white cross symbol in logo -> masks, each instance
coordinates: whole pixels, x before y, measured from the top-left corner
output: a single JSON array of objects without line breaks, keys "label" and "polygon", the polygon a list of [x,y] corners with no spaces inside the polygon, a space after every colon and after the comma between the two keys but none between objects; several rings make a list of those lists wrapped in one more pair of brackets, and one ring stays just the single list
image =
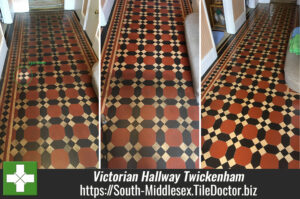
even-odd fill
[{"label": "white cross symbol in logo", "polygon": [[26,174],[24,171],[24,165],[16,165],[16,173],[11,175],[12,174],[8,174],[7,177],[7,183],[15,183],[16,185],[16,192],[24,192],[24,187],[26,183],[33,183],[34,181],[34,175],[32,174]]}]

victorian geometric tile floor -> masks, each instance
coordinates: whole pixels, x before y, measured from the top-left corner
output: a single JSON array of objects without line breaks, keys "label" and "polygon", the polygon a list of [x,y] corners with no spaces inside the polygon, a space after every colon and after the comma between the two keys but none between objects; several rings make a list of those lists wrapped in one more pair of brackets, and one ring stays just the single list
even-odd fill
[{"label": "victorian geometric tile floor", "polygon": [[300,95],[288,89],[284,79],[284,65],[287,46],[291,30],[294,25],[296,6],[291,4],[271,4],[269,5],[259,5],[241,29],[235,39],[214,65],[212,69],[202,81],[202,104],[201,108],[202,122],[202,168],[300,168],[299,160],[300,142],[299,132],[300,124]]},{"label": "victorian geometric tile floor", "polygon": [[49,11],[15,14],[14,31],[7,61],[4,81],[1,94],[0,113],[0,164],[4,161],[37,161],[39,168],[83,168],[98,167],[98,100],[92,88],[90,70],[97,59],[74,13],[70,11]]},{"label": "victorian geometric tile floor", "polygon": [[106,32],[101,38],[105,38],[102,49],[101,69],[102,93],[101,109],[106,118],[107,123],[102,126],[102,144],[101,148],[102,154],[102,168],[199,168],[199,107],[195,98],[192,85],[190,69],[184,35],[184,17],[192,11],[189,0],[162,1],[158,0],[116,0],[110,23]]}]

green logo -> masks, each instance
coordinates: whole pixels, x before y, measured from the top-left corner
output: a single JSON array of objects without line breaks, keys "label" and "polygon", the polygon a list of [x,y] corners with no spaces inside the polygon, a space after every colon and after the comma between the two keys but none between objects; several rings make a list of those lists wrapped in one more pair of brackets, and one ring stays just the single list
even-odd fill
[{"label": "green logo", "polygon": [[33,195],[31,196],[37,195],[37,162],[29,162],[17,161],[15,162],[4,162],[3,165],[3,195],[7,196],[12,195],[16,196],[17,195]]}]

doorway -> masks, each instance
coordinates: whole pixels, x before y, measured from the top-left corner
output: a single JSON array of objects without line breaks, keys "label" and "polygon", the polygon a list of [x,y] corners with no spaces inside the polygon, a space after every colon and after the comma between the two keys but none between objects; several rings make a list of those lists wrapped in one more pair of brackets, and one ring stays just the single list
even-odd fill
[{"label": "doorway", "polygon": [[213,38],[217,49],[221,46],[224,41],[228,38],[230,34],[226,32],[226,25],[224,12],[223,1],[221,0],[205,0],[207,10],[212,30]]},{"label": "doorway", "polygon": [[64,0],[29,0],[29,6],[30,10],[34,10],[47,9],[63,9],[64,7]]}]

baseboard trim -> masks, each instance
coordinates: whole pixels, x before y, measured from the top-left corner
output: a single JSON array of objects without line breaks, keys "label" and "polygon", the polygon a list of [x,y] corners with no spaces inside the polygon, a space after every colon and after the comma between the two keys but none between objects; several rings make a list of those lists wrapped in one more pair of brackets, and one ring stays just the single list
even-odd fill
[{"label": "baseboard trim", "polygon": [[217,53],[216,48],[212,48],[207,54],[201,61],[201,77],[203,76],[213,63],[214,63],[218,56]]},{"label": "baseboard trim", "polygon": [[246,13],[243,13],[235,22],[235,32],[239,32],[238,31],[242,26],[245,22],[246,20]]},{"label": "baseboard trim", "polygon": [[3,39],[0,44],[0,73],[1,75],[5,64],[6,54],[7,56],[8,47],[7,47],[5,39],[3,37]]}]

